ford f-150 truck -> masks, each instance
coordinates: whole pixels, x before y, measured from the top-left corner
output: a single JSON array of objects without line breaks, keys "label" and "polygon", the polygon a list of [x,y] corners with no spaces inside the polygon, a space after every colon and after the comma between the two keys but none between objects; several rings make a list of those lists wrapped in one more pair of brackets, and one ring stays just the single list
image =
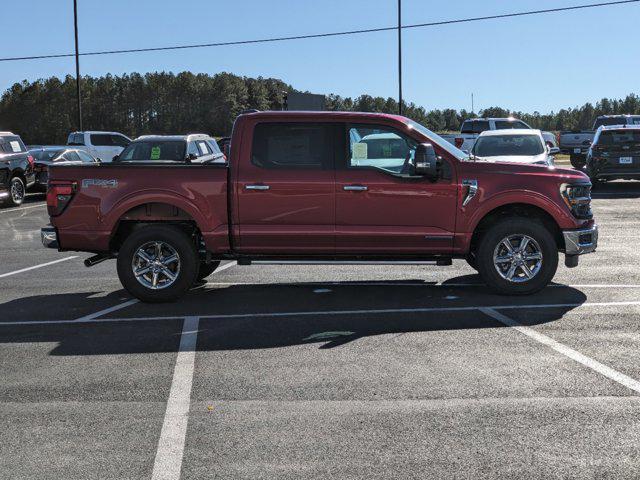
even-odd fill
[{"label": "ford f-150 truck", "polygon": [[185,293],[194,283],[210,274],[222,260],[236,260],[239,265],[262,262],[301,263],[411,262],[450,265],[453,258],[465,258],[491,288],[502,294],[530,294],[549,284],[557,269],[559,252],[565,253],[567,266],[576,267],[579,255],[596,250],[598,232],[590,208],[590,181],[584,173],[545,166],[475,160],[416,122],[397,115],[340,112],[261,112],[239,115],[234,125],[229,163],[185,163],[160,159],[144,162],[51,167],[47,201],[51,224],[41,230],[43,245],[63,251],[88,251],[96,254],[85,261],[88,266],[115,257],[120,281],[131,294],[146,302],[173,301]]}]

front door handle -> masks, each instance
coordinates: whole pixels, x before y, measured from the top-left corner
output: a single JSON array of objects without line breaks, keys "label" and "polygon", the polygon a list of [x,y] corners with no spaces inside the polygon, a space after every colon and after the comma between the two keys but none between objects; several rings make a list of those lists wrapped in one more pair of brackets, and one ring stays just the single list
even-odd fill
[{"label": "front door handle", "polygon": [[247,190],[255,190],[262,191],[269,190],[270,188],[270,186],[266,185],[245,185],[244,189],[245,188]]},{"label": "front door handle", "polygon": [[367,191],[368,189],[368,187],[367,186],[357,185],[347,185],[349,186],[344,186],[343,189],[345,191]]}]

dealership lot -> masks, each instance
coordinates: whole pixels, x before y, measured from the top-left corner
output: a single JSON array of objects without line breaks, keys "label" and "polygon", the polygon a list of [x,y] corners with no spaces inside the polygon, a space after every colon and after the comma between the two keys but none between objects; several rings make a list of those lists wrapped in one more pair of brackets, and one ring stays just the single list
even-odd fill
[{"label": "dealership lot", "polygon": [[560,267],[553,286],[526,298],[501,297],[488,293],[472,270],[461,260],[446,268],[410,266],[239,266],[229,263],[181,301],[168,305],[145,305],[131,299],[121,288],[111,261],[87,270],[82,264],[85,254],[59,253],[40,247],[39,228],[47,223],[46,208],[37,195],[17,209],[1,210],[0,325],[0,469],[9,478],[334,478],[639,478],[640,472],[640,252],[636,246],[640,224],[640,183],[614,182],[594,193],[593,209],[602,232],[598,254],[584,256],[578,269]]}]

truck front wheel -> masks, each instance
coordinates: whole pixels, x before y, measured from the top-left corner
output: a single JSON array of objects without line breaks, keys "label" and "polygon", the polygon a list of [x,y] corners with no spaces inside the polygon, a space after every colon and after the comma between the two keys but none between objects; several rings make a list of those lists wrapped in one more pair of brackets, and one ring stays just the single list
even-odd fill
[{"label": "truck front wheel", "polygon": [[131,234],[124,242],[118,254],[117,263],[118,275],[123,286],[132,295],[144,302],[155,303],[175,301],[186,293],[194,282],[199,270],[199,262],[195,246],[187,234],[177,227],[168,225],[155,225],[142,228]]},{"label": "truck front wheel", "polygon": [[489,287],[498,293],[508,295],[522,295],[535,293],[547,286],[556,273],[558,262],[558,248],[553,236],[541,222],[534,220],[527,220],[519,218],[507,218],[494,225],[485,233],[480,242],[477,253],[477,263],[480,274]]}]

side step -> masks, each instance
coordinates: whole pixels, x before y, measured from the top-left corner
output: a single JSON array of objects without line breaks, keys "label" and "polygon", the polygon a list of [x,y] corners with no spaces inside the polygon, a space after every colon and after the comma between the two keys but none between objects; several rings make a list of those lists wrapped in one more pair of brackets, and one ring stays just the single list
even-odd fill
[{"label": "side step", "polygon": [[246,266],[254,264],[265,265],[419,265],[442,266],[448,266],[452,265],[452,258],[443,258],[438,260],[426,261],[420,261],[400,260],[396,261],[390,260],[382,260],[378,261],[368,260],[307,260],[263,260],[237,259],[237,265]]}]

